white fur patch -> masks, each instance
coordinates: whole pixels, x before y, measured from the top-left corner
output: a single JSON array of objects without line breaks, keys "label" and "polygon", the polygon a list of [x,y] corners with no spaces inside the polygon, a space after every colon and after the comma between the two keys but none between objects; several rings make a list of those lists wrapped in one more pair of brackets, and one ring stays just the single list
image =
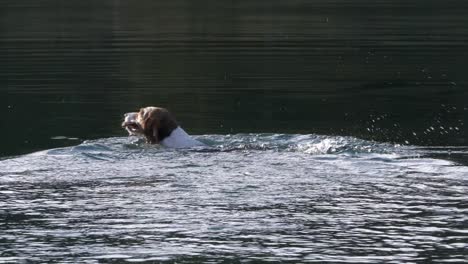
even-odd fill
[{"label": "white fur patch", "polygon": [[180,126],[173,130],[169,137],[167,137],[160,142],[160,144],[166,147],[173,148],[188,148],[198,146],[203,146],[204,144],[194,139],[189,135],[188,135]]}]

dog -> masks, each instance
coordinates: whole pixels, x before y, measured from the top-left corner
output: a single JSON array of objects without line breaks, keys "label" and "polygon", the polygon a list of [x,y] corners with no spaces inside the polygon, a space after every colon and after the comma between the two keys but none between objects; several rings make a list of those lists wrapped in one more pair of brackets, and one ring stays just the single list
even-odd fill
[{"label": "dog", "polygon": [[139,112],[132,112],[124,114],[124,120],[121,125],[131,135],[140,136],[145,138],[147,143],[152,144],[158,144],[170,148],[187,148],[199,146],[204,146],[204,144],[194,139],[181,128],[174,117],[167,109],[159,107],[150,106],[139,109]]}]

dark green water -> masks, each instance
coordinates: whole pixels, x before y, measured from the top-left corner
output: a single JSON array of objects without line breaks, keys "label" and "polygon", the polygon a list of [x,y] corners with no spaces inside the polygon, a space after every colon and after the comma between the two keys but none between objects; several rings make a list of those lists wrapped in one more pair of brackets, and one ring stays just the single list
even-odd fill
[{"label": "dark green water", "polygon": [[[5,156],[65,145],[75,145],[82,140],[125,135],[119,126],[122,113],[148,105],[164,106],[173,111],[186,130],[193,134],[235,133],[248,132],[308,133],[351,136],[388,142],[407,143],[417,145],[466,145],[468,137],[466,127],[467,120],[468,2],[459,0],[443,1],[372,1],[368,0],[348,1],[196,1],[101,1],[3,0],[0,12],[0,113],[3,118],[0,133],[3,140],[0,155]],[[63,137],[80,139],[66,141]]]},{"label": "dark green water", "polygon": [[[0,186],[0,263],[58,262],[63,263],[158,263],[230,262],[311,263],[468,263],[468,221],[468,1],[338,0],[247,1],[53,0],[3,0],[0,4]],[[207,147],[177,150],[151,146],[128,136],[120,126],[122,114],[149,105],[169,107],[186,130]]]}]

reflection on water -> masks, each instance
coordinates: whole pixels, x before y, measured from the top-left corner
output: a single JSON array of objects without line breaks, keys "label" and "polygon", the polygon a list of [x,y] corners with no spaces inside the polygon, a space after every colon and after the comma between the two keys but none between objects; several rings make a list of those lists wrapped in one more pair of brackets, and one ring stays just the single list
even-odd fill
[{"label": "reflection on water", "polygon": [[[174,262],[268,261],[279,262],[468,262],[467,207],[467,121],[468,2],[460,0],[442,1],[365,0],[219,1],[88,0],[76,1],[42,0],[3,0],[0,12],[0,106],[2,143],[0,149],[0,262],[144,262],[168,260]],[[213,148],[189,150],[167,150],[118,137],[126,134],[120,127],[122,114],[147,105],[163,106],[172,110],[186,131],[197,136]]]},{"label": "reflection on water", "polygon": [[4,0],[2,4],[0,47],[0,110],[8,129],[0,129],[2,137],[10,138],[2,147],[0,155],[14,154],[76,143],[51,138],[62,136],[88,139],[123,134],[118,125],[121,114],[145,105],[158,105],[170,108],[190,132],[197,134],[255,132],[309,133],[351,135],[363,138],[423,145],[466,145],[466,69],[468,35],[466,10],[468,5],[467,1],[411,1],[389,0],[379,1],[361,0],[349,2],[344,0],[324,1],[228,2],[210,1],[196,2],[181,0],[168,2],[115,0],[91,1],[22,1]]},{"label": "reflection on water", "polygon": [[197,138],[211,146],[189,150],[172,150],[151,146],[125,138],[112,138],[86,142],[74,147],[55,149],[0,161],[0,166],[7,169],[0,172],[0,228],[3,233],[0,243],[0,261],[17,261],[23,259],[30,261],[86,262],[127,261],[136,262],[170,260],[179,262],[210,261],[214,262],[255,260],[279,262],[365,262],[370,263],[391,261],[395,263],[422,262],[466,262],[467,232],[468,168],[448,161],[426,157],[429,150],[363,141],[353,138],[274,134],[251,134],[247,135],[208,135]]}]

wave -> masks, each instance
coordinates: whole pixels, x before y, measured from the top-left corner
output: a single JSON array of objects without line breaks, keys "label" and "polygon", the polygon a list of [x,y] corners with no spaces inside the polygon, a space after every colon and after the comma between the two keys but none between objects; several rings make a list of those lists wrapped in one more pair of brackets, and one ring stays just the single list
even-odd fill
[{"label": "wave", "polygon": [[[63,176],[93,179],[103,175],[110,176],[114,172],[119,175],[133,175],[136,170],[140,170],[142,174],[146,174],[156,166],[163,167],[171,166],[185,168],[202,166],[206,160],[216,160],[218,156],[224,157],[209,166],[215,166],[219,163],[228,162],[242,165],[248,162],[256,162],[256,167],[293,163],[307,165],[306,161],[319,162],[318,166],[323,166],[325,161],[331,164],[339,163],[344,167],[339,169],[352,173],[371,176],[380,174],[409,175],[415,172],[425,175],[453,175],[457,177],[468,173],[466,164],[468,149],[464,147],[423,147],[402,145],[369,141],[351,137],[289,134],[236,134],[232,135],[209,135],[195,136],[196,139],[206,144],[206,146],[187,149],[169,149],[156,145],[148,145],[143,140],[133,137],[117,137],[89,140],[75,146],[52,149],[0,160],[0,167],[6,168],[0,172],[0,177],[7,175],[12,176],[11,180],[18,180],[18,177],[39,176],[58,178]],[[289,168],[292,170],[300,168]]]},{"label": "wave", "polygon": [[274,134],[263,133],[259,134],[206,135],[194,136],[206,146],[177,150],[165,148],[158,145],[148,145],[141,139],[134,137],[116,137],[87,140],[75,146],[50,149],[16,157],[4,158],[4,160],[17,159],[26,156],[34,157],[41,156],[72,156],[78,159],[99,160],[118,160],[127,158],[133,155],[164,152],[185,152],[189,151],[196,152],[221,152],[244,151],[263,151],[294,152],[315,155],[352,155],[356,156],[370,154],[384,154],[397,156],[401,158],[410,157],[433,156],[468,155],[468,147],[422,147],[378,142],[343,136],[330,136],[310,134],[305,135],[299,134]]}]

